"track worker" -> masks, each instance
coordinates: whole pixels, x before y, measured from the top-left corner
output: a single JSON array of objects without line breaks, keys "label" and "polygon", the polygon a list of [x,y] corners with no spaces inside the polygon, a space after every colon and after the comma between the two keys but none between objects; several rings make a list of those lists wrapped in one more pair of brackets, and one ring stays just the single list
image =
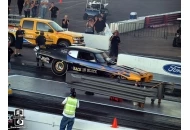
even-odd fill
[{"label": "track worker", "polygon": [[[42,49],[46,49],[45,42],[46,44],[46,39],[44,35],[44,32],[42,31],[41,30],[40,34],[36,39],[36,45],[39,46],[40,51]],[[38,67],[39,65],[39,63],[40,59],[38,58],[36,58],[37,64]],[[42,67],[44,67],[44,63],[42,61]]]},{"label": "track worker", "polygon": [[120,41],[119,33],[118,30],[115,30],[113,34],[110,39],[111,45],[110,49],[110,53],[109,56],[115,61],[117,61],[119,47]]},{"label": "track worker", "polygon": [[76,108],[79,108],[79,101],[80,100],[76,99],[76,93],[75,91],[71,91],[70,96],[66,98],[65,99],[62,103],[63,106],[64,104],[63,114],[62,112],[63,116],[63,117],[60,124],[60,130],[65,130],[66,127],[67,125],[67,129],[66,130],[71,130],[72,130],[72,129],[74,122],[75,118]]},{"label": "track worker", "polygon": [[21,26],[19,24],[18,29],[16,32],[16,36],[15,49],[15,57],[19,56],[23,56],[20,54],[21,49],[22,51],[23,42],[24,30],[21,30]]}]

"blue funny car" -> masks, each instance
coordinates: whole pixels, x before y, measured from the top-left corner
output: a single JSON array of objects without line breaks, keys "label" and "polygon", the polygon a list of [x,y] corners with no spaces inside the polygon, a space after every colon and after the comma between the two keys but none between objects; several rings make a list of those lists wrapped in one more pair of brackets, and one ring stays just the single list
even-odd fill
[{"label": "blue funny car", "polygon": [[55,75],[61,76],[63,75],[69,70],[85,73],[99,75],[109,77],[118,77],[118,76],[123,79],[131,80],[136,81],[149,82],[153,79],[153,75],[150,73],[136,68],[132,68],[125,66],[119,66],[108,57],[106,53],[100,50],[82,46],[70,46],[70,47],[63,49],[49,49],[41,50],[35,49],[37,57],[38,58],[43,62],[46,63],[51,63],[51,67],[52,71]]}]

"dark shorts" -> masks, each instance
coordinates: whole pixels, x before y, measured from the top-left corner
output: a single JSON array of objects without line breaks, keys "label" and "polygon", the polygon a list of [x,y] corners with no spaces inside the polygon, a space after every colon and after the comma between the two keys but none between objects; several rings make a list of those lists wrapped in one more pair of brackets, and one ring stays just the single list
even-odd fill
[{"label": "dark shorts", "polygon": [[112,48],[111,47],[109,56],[111,57],[116,56],[114,57],[118,57],[118,48]]},{"label": "dark shorts", "polygon": [[23,43],[19,42],[15,42],[15,48],[18,49],[22,49]]}]

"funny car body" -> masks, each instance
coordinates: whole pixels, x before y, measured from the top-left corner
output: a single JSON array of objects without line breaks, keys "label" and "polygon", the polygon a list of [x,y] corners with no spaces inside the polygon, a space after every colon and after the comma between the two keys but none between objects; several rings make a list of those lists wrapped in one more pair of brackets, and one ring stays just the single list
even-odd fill
[{"label": "funny car body", "polygon": [[145,82],[149,82],[153,79],[153,75],[150,73],[136,68],[132,68],[125,66],[120,66],[116,65],[116,63],[111,60],[110,59],[104,51],[99,50],[92,48],[81,46],[72,46],[62,49],[46,49],[42,50],[37,47],[34,48],[37,58],[39,58],[42,62],[51,64],[51,67],[52,71],[55,75],[62,76],[68,71],[74,71],[98,75],[109,77],[118,77],[118,76],[123,79],[134,81]]}]

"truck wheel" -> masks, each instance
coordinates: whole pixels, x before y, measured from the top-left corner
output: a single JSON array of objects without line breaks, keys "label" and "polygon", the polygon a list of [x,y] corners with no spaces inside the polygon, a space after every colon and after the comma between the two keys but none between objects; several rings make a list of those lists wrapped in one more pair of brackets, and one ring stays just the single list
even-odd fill
[{"label": "truck wheel", "polygon": [[8,34],[8,39],[11,43],[11,46],[15,45],[14,44],[14,37],[10,34]]},{"label": "truck wheel", "polygon": [[83,17],[83,20],[87,20],[88,16],[89,15],[85,13]]},{"label": "truck wheel", "polygon": [[58,45],[62,47],[66,47],[70,46],[69,42],[64,40],[62,40],[58,42]]},{"label": "truck wheel", "polygon": [[62,76],[67,72],[68,66],[66,62],[64,61],[54,59],[52,63],[52,67],[51,68],[53,73],[58,76]]}]

